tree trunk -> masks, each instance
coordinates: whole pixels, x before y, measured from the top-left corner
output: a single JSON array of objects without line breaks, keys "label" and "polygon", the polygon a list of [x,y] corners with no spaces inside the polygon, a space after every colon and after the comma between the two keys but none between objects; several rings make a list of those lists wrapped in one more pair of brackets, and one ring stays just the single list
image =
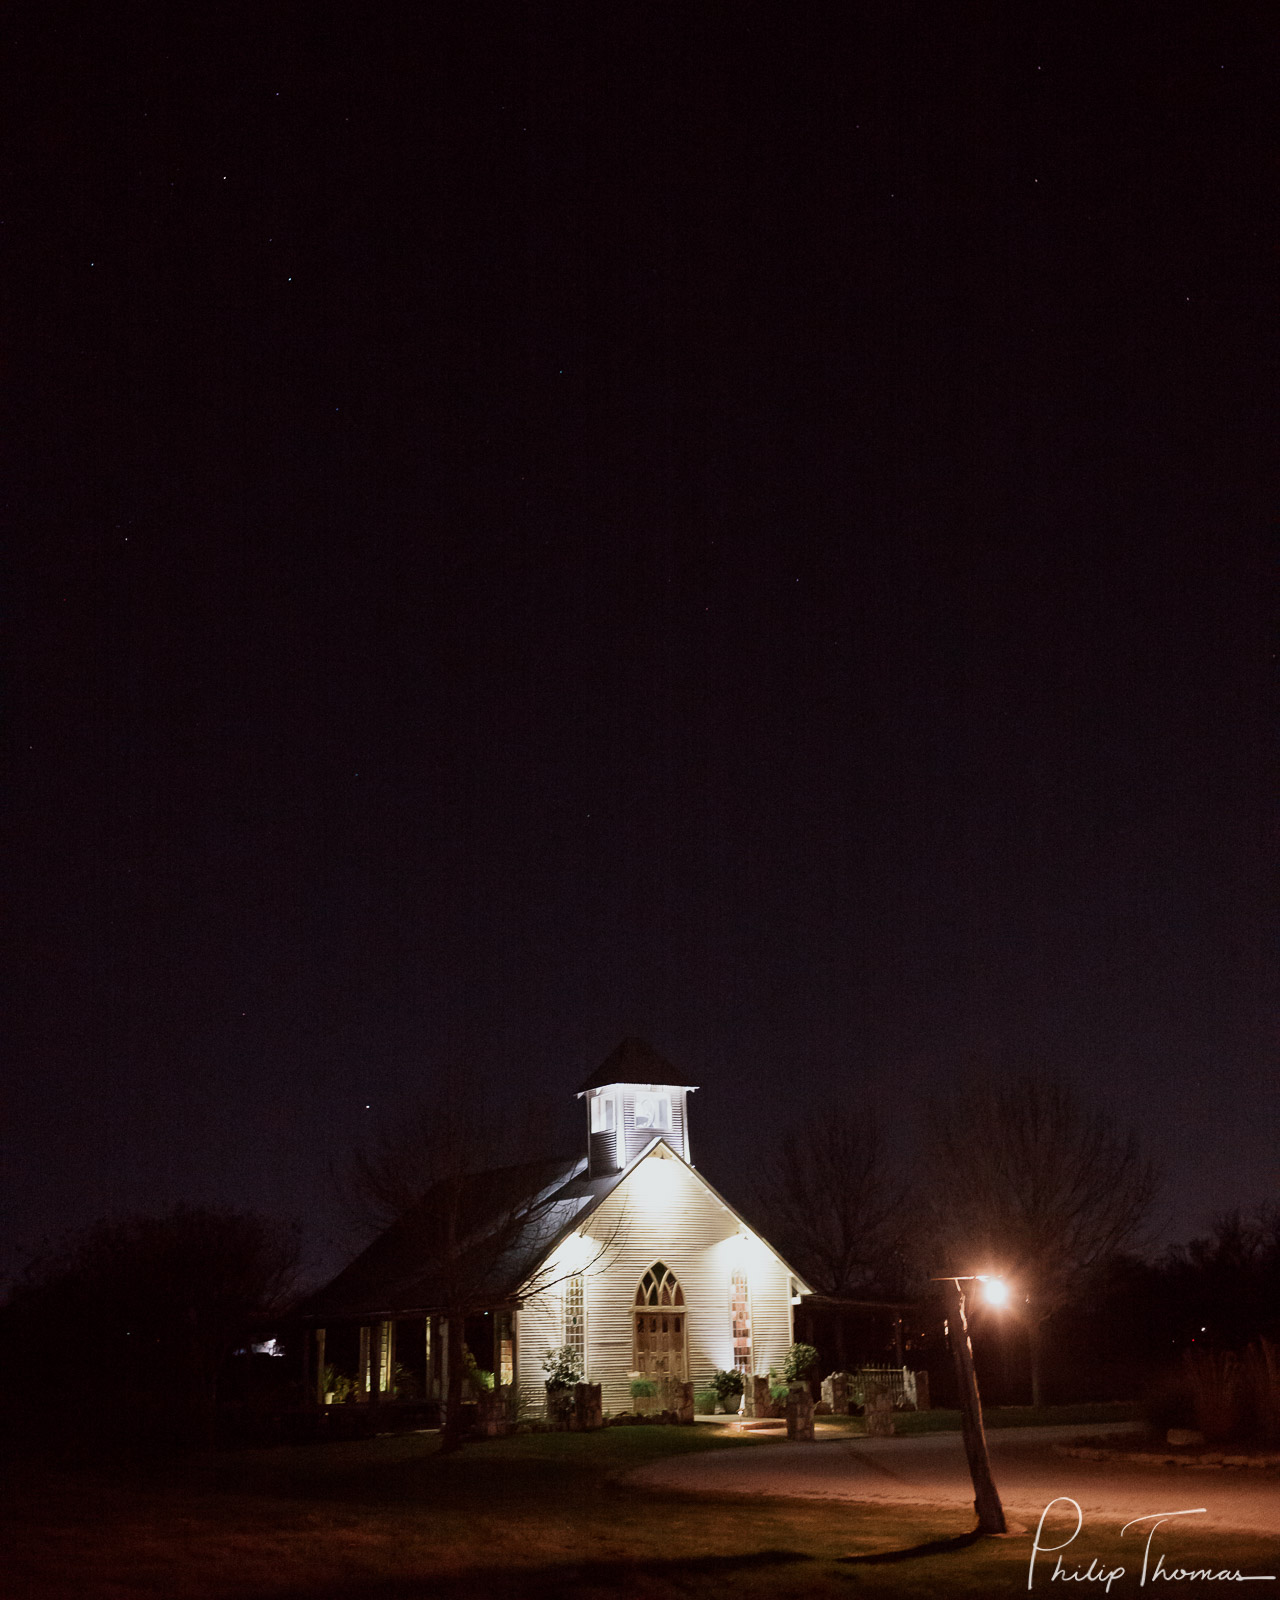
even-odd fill
[{"label": "tree trunk", "polygon": [[1042,1344],[1041,1331],[1043,1321],[1033,1310],[1028,1330],[1031,1395],[1031,1403],[1034,1408],[1042,1405]]},{"label": "tree trunk", "polygon": [[460,1313],[450,1313],[447,1320],[447,1392],[442,1440],[442,1452],[453,1452],[461,1448],[464,1435],[462,1409],[462,1389],[464,1377],[463,1337],[464,1321]]}]

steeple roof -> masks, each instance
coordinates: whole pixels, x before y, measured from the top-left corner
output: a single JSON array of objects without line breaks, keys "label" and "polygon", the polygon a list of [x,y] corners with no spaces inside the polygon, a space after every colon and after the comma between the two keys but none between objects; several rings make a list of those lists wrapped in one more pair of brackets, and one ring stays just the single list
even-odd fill
[{"label": "steeple roof", "polygon": [[689,1088],[696,1087],[681,1083],[679,1072],[655,1050],[651,1044],[642,1038],[631,1036],[623,1039],[596,1071],[580,1087],[577,1093],[581,1094],[616,1083],[634,1083],[657,1084]]}]

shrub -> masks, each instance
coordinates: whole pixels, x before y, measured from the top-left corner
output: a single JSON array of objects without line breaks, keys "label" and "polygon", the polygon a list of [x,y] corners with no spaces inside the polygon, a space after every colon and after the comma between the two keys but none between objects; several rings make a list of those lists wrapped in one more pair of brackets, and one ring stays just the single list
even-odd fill
[{"label": "shrub", "polygon": [[1280,1444],[1280,1353],[1275,1345],[1262,1338],[1241,1353],[1200,1348],[1185,1351],[1179,1365],[1168,1371],[1148,1396],[1145,1408],[1148,1424],[1159,1434],[1171,1427],[1194,1427],[1211,1443],[1249,1443],[1260,1446]]},{"label": "shrub", "polygon": [[494,1374],[490,1371],[479,1368],[474,1356],[468,1347],[463,1344],[463,1355],[465,1371],[474,1393],[479,1394],[488,1394],[494,1390]]},{"label": "shrub", "polygon": [[338,1372],[331,1366],[326,1366],[324,1374],[325,1393],[333,1393],[334,1403],[339,1404],[358,1398],[358,1386],[354,1380]]},{"label": "shrub", "polygon": [[1241,1415],[1240,1359],[1232,1352],[1217,1352],[1201,1349],[1184,1351],[1183,1365],[1184,1377],[1196,1425],[1208,1442],[1220,1442],[1234,1437],[1240,1429]]},{"label": "shrub", "polygon": [[818,1360],[818,1350],[810,1344],[797,1342],[790,1346],[784,1361],[784,1375],[789,1382],[802,1381]]},{"label": "shrub", "polygon": [[1280,1445],[1280,1348],[1263,1337],[1246,1350],[1244,1360],[1246,1385],[1250,1397],[1251,1409],[1259,1442],[1273,1446]]},{"label": "shrub", "polygon": [[715,1388],[699,1389],[695,1393],[695,1409],[699,1414],[710,1415],[715,1413],[716,1405],[720,1397]]},{"label": "shrub", "polygon": [[555,1350],[548,1350],[541,1365],[546,1375],[546,1387],[550,1390],[571,1388],[584,1379],[580,1354],[573,1346],[565,1345]]},{"label": "shrub", "polygon": [[656,1381],[642,1378],[632,1379],[630,1386],[630,1392],[633,1398],[651,1398],[657,1396],[658,1388]]},{"label": "shrub", "polygon": [[726,1404],[742,1395],[745,1387],[743,1374],[736,1370],[718,1370],[712,1375],[711,1386],[721,1401]]},{"label": "shrub", "polygon": [[1259,1445],[1280,1443],[1280,1351],[1266,1339],[1260,1339],[1241,1353],[1200,1350],[1184,1352],[1184,1371],[1196,1425],[1208,1442],[1242,1441]]},{"label": "shrub", "polygon": [[397,1361],[394,1366],[393,1391],[396,1398],[403,1400],[417,1400],[421,1398],[421,1384],[415,1372],[402,1362]]}]

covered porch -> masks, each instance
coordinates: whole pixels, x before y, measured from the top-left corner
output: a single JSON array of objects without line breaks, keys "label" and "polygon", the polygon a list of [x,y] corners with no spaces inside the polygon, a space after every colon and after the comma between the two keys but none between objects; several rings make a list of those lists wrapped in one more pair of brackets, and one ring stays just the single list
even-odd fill
[{"label": "covered porch", "polygon": [[[305,1408],[314,1412],[345,1406],[415,1408],[431,1419],[423,1425],[438,1424],[449,1386],[449,1319],[443,1312],[418,1311],[307,1319],[301,1330],[301,1385]],[[463,1320],[464,1370],[462,1376],[463,1403],[479,1402],[511,1386],[515,1373],[517,1317],[514,1307],[503,1307],[467,1315]]]}]

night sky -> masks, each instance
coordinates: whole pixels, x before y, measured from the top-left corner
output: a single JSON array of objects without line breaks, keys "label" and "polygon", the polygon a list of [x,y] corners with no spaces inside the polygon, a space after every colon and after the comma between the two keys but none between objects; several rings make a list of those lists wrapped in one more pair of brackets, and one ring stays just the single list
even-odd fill
[{"label": "night sky", "polygon": [[1170,1174],[1161,1237],[1188,1238],[1224,1207],[1277,1194],[1274,579],[1274,173],[1265,159],[1278,30],[1272,6],[894,4],[31,7],[5,45],[3,440],[7,1030],[0,1207],[6,1253],[115,1210],[208,1200],[303,1219],[312,1261],[336,1266],[347,1238],[328,1174],[358,1136],[453,1067],[502,1104],[550,1097],[582,1138],[572,1091],[626,1033],[644,1034],[694,1082],[693,1158],[735,1199],[788,1125],[842,1099],[902,1128],[973,1059],[1061,1074],[1138,1125]]}]

